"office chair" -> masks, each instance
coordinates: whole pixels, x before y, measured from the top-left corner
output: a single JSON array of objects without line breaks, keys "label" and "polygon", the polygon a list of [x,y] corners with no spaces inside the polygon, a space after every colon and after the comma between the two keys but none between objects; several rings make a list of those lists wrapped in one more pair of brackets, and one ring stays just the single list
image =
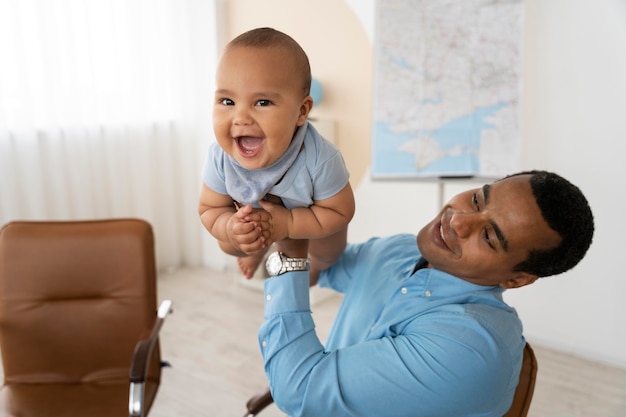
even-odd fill
[{"label": "office chair", "polygon": [[[523,358],[518,385],[515,392],[512,405],[509,411],[502,417],[526,417],[528,412],[534,391],[535,382],[538,368],[537,361],[534,352],[527,342],[523,352]],[[266,389],[251,397],[246,404],[247,412],[243,417],[254,417],[273,402],[269,388]]]},{"label": "office chair", "polygon": [[526,417],[528,413],[533,395],[538,368],[537,360],[533,350],[528,342],[527,342],[524,349],[522,365],[520,373],[518,385],[515,392],[512,405],[508,412],[502,417]]},{"label": "office chair", "polygon": [[0,390],[0,417],[53,417],[75,416],[104,417],[127,416],[145,416],[152,405],[160,382],[161,364],[158,334],[164,319],[171,309],[171,301],[165,300],[156,312],[156,269],[152,228],[147,222],[136,219],[110,220],[53,222],[14,222],[6,224],[0,231],[0,347],[4,372],[4,383]]}]

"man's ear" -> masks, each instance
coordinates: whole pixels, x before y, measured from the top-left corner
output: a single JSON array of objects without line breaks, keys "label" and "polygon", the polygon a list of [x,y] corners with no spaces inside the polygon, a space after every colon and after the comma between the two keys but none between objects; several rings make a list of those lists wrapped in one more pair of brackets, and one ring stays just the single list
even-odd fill
[{"label": "man's ear", "polygon": [[500,282],[500,286],[506,289],[517,288],[525,286],[534,283],[538,279],[537,275],[530,274],[523,272],[519,272],[515,277],[501,283]]}]

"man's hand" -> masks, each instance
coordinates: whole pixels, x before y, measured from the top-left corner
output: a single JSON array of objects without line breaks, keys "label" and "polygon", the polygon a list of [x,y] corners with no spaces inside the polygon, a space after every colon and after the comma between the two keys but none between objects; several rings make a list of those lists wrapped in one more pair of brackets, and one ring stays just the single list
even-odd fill
[{"label": "man's hand", "polygon": [[259,209],[255,209],[250,205],[246,205],[233,214],[227,222],[227,234],[229,242],[233,247],[249,255],[261,251],[272,244],[270,216],[265,210]]}]

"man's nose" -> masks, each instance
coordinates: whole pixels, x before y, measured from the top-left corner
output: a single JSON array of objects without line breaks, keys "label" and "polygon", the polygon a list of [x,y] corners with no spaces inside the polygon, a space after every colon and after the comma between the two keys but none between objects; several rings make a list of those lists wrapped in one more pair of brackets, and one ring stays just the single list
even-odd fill
[{"label": "man's nose", "polygon": [[475,231],[479,229],[484,221],[481,213],[457,211],[453,213],[450,219],[450,227],[459,238],[469,238]]}]

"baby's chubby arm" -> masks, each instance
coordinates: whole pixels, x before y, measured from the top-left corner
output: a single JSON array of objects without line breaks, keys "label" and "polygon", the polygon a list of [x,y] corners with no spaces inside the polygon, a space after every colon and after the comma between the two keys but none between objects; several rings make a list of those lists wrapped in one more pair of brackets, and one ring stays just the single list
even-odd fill
[{"label": "baby's chubby arm", "polygon": [[265,201],[259,202],[266,211],[271,215],[270,226],[272,241],[279,241],[286,238],[297,239],[312,239],[325,237],[337,232],[348,224],[354,215],[355,207],[354,195],[349,182],[342,190],[330,198],[323,200],[316,200],[313,205],[306,208],[294,208],[289,210],[284,207]]},{"label": "baby's chubby arm", "polygon": [[269,214],[263,210],[255,210],[249,205],[236,210],[232,197],[215,192],[203,184],[199,204],[199,212],[202,224],[218,241],[222,250],[230,255],[241,256],[249,255],[262,250],[270,244],[270,231]]}]

